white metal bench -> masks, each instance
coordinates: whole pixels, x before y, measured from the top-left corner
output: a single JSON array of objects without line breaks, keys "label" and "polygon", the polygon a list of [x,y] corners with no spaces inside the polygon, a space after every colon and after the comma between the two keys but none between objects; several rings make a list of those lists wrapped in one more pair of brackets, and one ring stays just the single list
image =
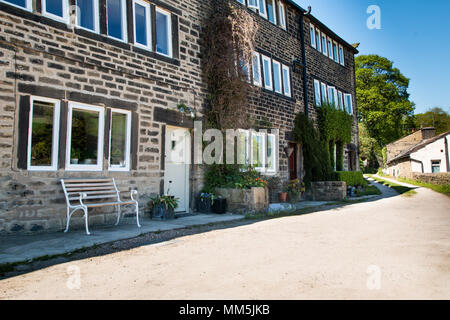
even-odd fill
[{"label": "white metal bench", "polygon": [[114,178],[110,179],[86,179],[82,180],[78,179],[62,179],[61,182],[65,195],[67,206],[67,221],[66,228],[64,232],[68,232],[71,216],[77,211],[81,209],[84,213],[86,233],[90,235],[88,224],[88,208],[92,208],[106,206],[116,206],[118,209],[118,215],[116,225],[118,225],[121,217],[121,206],[126,205],[135,205],[137,226],[141,227],[139,220],[139,211],[138,202],[135,197],[137,194],[137,190],[131,190],[131,200],[127,201],[121,201],[119,193]]}]

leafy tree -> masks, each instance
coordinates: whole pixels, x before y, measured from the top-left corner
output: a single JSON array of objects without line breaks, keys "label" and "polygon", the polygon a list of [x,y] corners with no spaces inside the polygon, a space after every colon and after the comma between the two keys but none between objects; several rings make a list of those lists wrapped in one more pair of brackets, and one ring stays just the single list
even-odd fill
[{"label": "leafy tree", "polygon": [[440,134],[445,132],[450,131],[450,115],[445,111],[442,108],[437,107],[429,109],[425,114],[419,114],[415,115],[414,120],[415,126],[417,130],[423,127],[434,127],[436,130],[436,134]]},{"label": "leafy tree", "polygon": [[364,161],[368,162],[364,165],[365,169],[377,169],[383,165],[383,159],[382,150],[378,141],[370,136],[366,127],[364,123],[359,123],[359,130],[360,152],[360,158]]},{"label": "leafy tree", "polygon": [[383,57],[376,55],[363,55],[356,57],[355,62],[356,71],[357,99],[359,114],[359,120],[365,125],[368,135],[376,140],[381,147],[400,138],[406,134],[414,125],[412,121],[413,117],[414,105],[409,99],[409,95],[407,91],[409,84],[409,79],[402,74],[399,69],[393,67],[393,62]]}]

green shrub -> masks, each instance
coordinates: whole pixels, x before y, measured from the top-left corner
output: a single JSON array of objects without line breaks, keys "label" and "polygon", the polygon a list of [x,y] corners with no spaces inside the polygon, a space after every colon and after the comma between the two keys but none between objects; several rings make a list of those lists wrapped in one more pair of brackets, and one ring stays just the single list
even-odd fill
[{"label": "green shrub", "polygon": [[364,187],[368,184],[367,183],[364,178],[363,173],[359,171],[338,171],[340,172],[336,172],[336,177],[338,181],[345,181],[347,185],[348,186],[352,186],[356,187],[359,186]]}]

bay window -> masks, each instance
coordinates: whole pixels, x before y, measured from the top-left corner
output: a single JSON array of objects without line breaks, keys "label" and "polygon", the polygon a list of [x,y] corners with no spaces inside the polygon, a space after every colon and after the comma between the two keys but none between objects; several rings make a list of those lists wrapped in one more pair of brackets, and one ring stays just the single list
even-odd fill
[{"label": "bay window", "polygon": [[138,0],[133,0],[133,5],[134,33],[135,45],[151,50],[152,48],[151,34],[150,11],[150,4],[144,1]]},{"label": "bay window", "polygon": [[241,165],[248,165],[250,164],[249,145],[249,131],[245,130],[238,130],[238,135],[237,156],[237,163]]},{"label": "bay window", "polygon": [[254,85],[260,86],[262,85],[261,70],[260,54],[256,52],[253,52],[252,60],[253,80]]},{"label": "bay window", "polygon": [[251,165],[254,166],[257,171],[263,171],[265,168],[265,134],[263,133],[252,132],[251,145]]},{"label": "bay window", "polygon": [[272,67],[271,63],[270,58],[266,57],[267,56],[262,55],[263,68],[264,82],[264,87],[269,90],[273,90],[272,77]]},{"label": "bay window", "polygon": [[172,27],[171,16],[170,12],[164,10],[158,7],[156,10],[156,52],[165,56],[172,57]]},{"label": "bay window", "polygon": [[66,170],[75,171],[102,171],[103,167],[103,147],[104,125],[104,107],[93,106],[77,103],[69,102],[67,131]]},{"label": "bay window", "polygon": [[281,67],[280,63],[274,60],[273,61],[273,69],[274,87],[274,91],[277,93],[282,93]]},{"label": "bay window", "polygon": [[60,109],[60,102],[52,99],[36,97],[30,97],[30,104],[28,139],[27,168],[31,171],[56,171],[58,163],[59,129]]},{"label": "bay window", "polygon": [[98,0],[76,0],[76,25],[81,28],[86,29],[98,33],[99,31],[99,9]]},{"label": "bay window", "polygon": [[275,173],[276,171],[276,154],[277,152],[275,135],[271,134],[267,134],[267,172],[270,173]]},{"label": "bay window", "polygon": [[110,123],[111,123],[110,132],[109,166],[110,171],[130,171],[130,154],[131,146],[130,148],[131,134],[131,112],[117,109],[112,109]]},{"label": "bay window", "polygon": [[126,0],[106,0],[107,14],[107,32],[108,36],[123,41],[127,41],[127,32],[126,9]]},{"label": "bay window", "polygon": [[32,11],[32,0],[0,0],[0,2],[4,2],[12,5],[15,6],[25,9],[29,11]]},{"label": "bay window", "polygon": [[290,68],[284,65],[282,66],[283,82],[283,92],[285,96],[291,97],[291,92],[290,73]]},{"label": "bay window", "polygon": [[69,22],[69,12],[68,7],[69,5],[68,0],[42,0],[42,14],[51,18],[57,20],[67,23]]}]

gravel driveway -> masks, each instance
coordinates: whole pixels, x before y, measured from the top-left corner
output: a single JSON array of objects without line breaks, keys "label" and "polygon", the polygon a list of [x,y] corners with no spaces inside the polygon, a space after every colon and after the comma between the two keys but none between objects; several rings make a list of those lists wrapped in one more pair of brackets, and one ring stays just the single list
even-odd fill
[{"label": "gravel driveway", "polygon": [[16,277],[0,281],[0,298],[15,299],[258,299],[450,299],[450,198],[420,187],[413,197],[393,196],[370,202],[357,204],[301,216],[295,216],[263,221],[230,229],[217,230],[102,256],[57,265]]}]

